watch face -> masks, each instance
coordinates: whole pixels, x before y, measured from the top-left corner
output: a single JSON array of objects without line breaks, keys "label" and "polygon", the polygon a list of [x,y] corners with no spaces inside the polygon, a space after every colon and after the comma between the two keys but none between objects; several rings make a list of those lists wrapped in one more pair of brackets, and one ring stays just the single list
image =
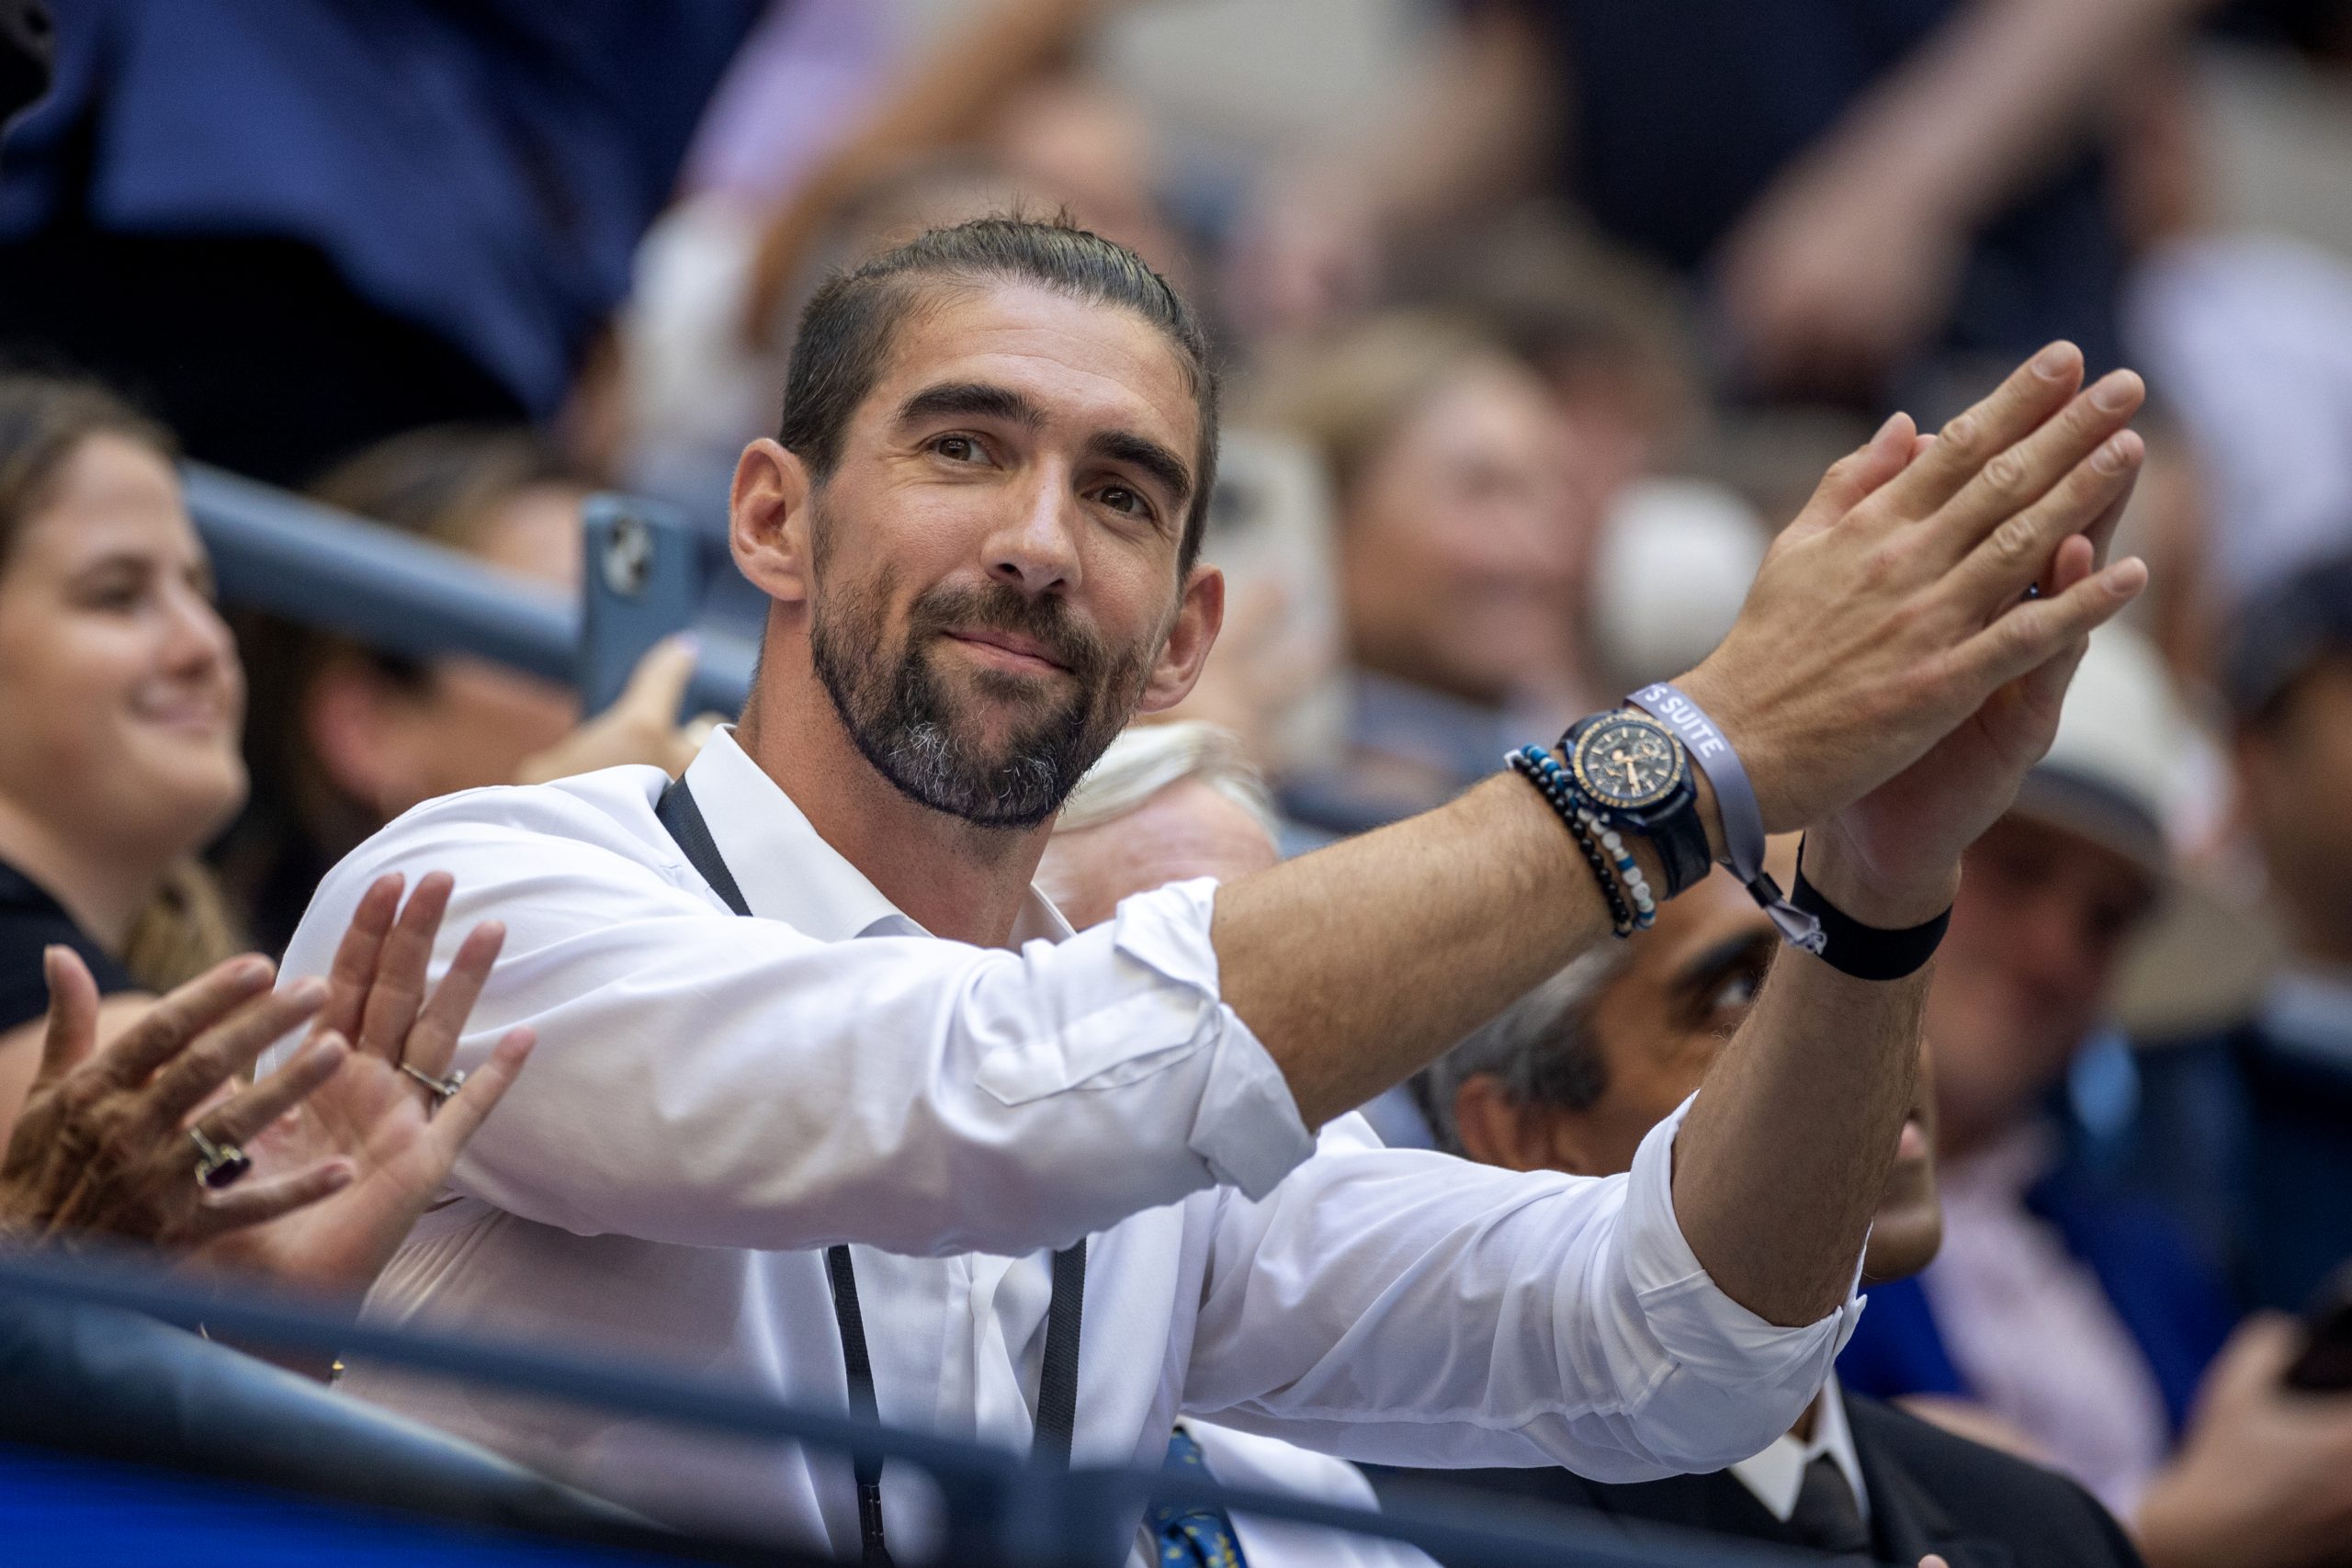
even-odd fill
[{"label": "watch face", "polygon": [[1663,801],[1683,780],[1684,765],[1680,745],[1662,726],[1642,716],[1613,716],[1595,723],[1579,737],[1570,761],[1579,783],[1601,806],[1635,810]]}]

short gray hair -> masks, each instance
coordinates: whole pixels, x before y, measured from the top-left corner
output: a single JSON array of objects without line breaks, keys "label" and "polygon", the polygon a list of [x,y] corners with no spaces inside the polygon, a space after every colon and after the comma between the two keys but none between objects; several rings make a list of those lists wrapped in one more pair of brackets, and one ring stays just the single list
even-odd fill
[{"label": "short gray hair", "polygon": [[1114,821],[1133,812],[1161,791],[1188,779],[1197,780],[1250,812],[1272,838],[1281,838],[1270,795],[1258,770],[1250,762],[1236,734],[1221,727],[1194,719],[1131,725],[1114,740],[1071,792],[1056,823],[1056,831],[1075,831]]},{"label": "short gray hair", "polygon": [[1592,1029],[1592,1012],[1600,998],[1626,967],[1629,953],[1622,942],[1580,956],[1533,988],[1415,1077],[1410,1087],[1441,1149],[1464,1156],[1453,1111],[1460,1087],[1474,1077],[1494,1076],[1513,1104],[1549,1104],[1581,1111],[1596,1103],[1608,1086],[1607,1067]]}]

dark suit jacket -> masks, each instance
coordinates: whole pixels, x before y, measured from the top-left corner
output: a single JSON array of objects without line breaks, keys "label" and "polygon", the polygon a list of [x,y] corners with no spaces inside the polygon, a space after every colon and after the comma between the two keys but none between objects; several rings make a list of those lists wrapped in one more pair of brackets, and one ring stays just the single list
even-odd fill
[{"label": "dark suit jacket", "polygon": [[[2084,1489],[2061,1475],[1946,1432],[1886,1404],[1848,1393],[1846,1409],[1869,1495],[1876,1554],[1884,1562],[1913,1568],[1927,1552],[1940,1553],[1953,1568],[2141,1568],[2136,1551],[2112,1517]],[[1558,1469],[1443,1472],[1374,1470],[1373,1477],[1384,1498],[1434,1498],[1449,1488],[1470,1487],[1535,1502],[1594,1510],[1637,1536],[1670,1525],[1782,1546],[1795,1545],[1794,1538],[1729,1471],[1619,1485],[1592,1482]]]}]

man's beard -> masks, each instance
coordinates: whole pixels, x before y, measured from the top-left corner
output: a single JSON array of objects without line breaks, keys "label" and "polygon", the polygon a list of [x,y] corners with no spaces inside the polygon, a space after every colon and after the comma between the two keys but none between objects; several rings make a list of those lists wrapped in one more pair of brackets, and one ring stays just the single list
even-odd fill
[{"label": "man's beard", "polygon": [[[910,606],[904,641],[889,649],[885,628],[892,576],[884,571],[868,592],[838,586],[832,595],[818,592],[810,630],[813,665],[857,750],[905,796],[932,808],[986,828],[1026,829],[1049,819],[1132,716],[1149,675],[1158,642],[1121,654],[1077,621],[1061,600],[1028,597],[1006,584],[931,589]],[[981,688],[1012,697],[1034,694],[1043,680],[1057,680],[1066,691],[1049,705],[1030,695],[1036,716],[1015,728],[993,756],[984,754],[970,715],[956,709],[934,660],[942,632],[995,630],[1031,638],[1068,671],[1067,677],[1032,677],[987,669],[969,672]]]}]

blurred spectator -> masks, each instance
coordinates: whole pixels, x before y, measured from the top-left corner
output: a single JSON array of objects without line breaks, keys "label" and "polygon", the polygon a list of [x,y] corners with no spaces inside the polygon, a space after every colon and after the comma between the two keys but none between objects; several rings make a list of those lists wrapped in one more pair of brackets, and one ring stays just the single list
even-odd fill
[{"label": "blurred spectator", "polygon": [[760,9],[758,0],[714,0],[682,7],[540,0],[351,7],[293,0],[221,7],[154,0],[85,0],[60,10],[52,94],[10,135],[0,215],[0,344],[62,356],[148,397],[198,457],[282,483],[299,483],[361,444],[411,426],[451,419],[548,418],[561,406],[593,339],[627,288],[633,247],[666,199],[703,103]]},{"label": "blurred spectator", "polygon": [[2164,839],[2189,740],[2155,654],[2131,633],[2109,626],[2092,640],[2049,756],[2020,789],[2017,806],[1972,849],[1928,1001],[1945,1217],[1944,1250],[1920,1278],[1880,1287],[1838,1365],[1848,1386],[1873,1393],[1963,1400],[1991,1413],[2133,1523],[2152,1563],[2291,1564],[2333,1559],[2308,1545],[2352,1530],[2352,1402],[2321,1404],[2278,1384],[2285,1359],[2275,1325],[2254,1323],[2224,1348],[2234,1310],[2187,1230],[2067,1134],[2065,1085],[2079,1102],[2098,1068],[2129,1067],[2099,1024],[2120,959],[2135,934],[2197,893],[2174,871]]},{"label": "blurred spectator", "polygon": [[2129,633],[2112,628],[2095,640],[2069,696],[2056,742],[2019,793],[2017,806],[1973,848],[1928,998],[1948,1221],[1945,1253],[1917,1284],[1883,1297],[1841,1361],[1850,1382],[1877,1393],[1967,1395],[2018,1427],[2120,1512],[2129,1513],[2186,1420],[2198,1382],[2234,1315],[2187,1236],[2149,1206],[2121,1200],[2070,1153],[2042,1106],[2099,1030],[2120,959],[2174,881],[2165,835],[2188,731],[2154,651]]},{"label": "blurred spectator", "polygon": [[1310,823],[1342,832],[1371,826],[1441,802],[1493,771],[1513,736],[1551,727],[1589,702],[1577,610],[1597,519],[1577,504],[1566,427],[1545,385],[1530,368],[1474,327],[1437,316],[1393,314],[1372,320],[1272,377],[1261,417],[1306,441],[1324,459],[1336,494],[1341,615],[1352,666],[1350,748],[1341,766],[1322,776],[1289,781],[1285,805]]},{"label": "blurred spectator", "polygon": [[2154,252],[2138,270],[2125,301],[2132,344],[2195,442],[2211,491],[2210,539],[2192,565],[2223,626],[2303,567],[2352,547],[2352,266],[2315,248],[2274,237],[2207,234],[2180,238]]},{"label": "blurred spectator", "polygon": [[2229,665],[2229,696],[2235,714],[2234,761],[2242,811],[2267,873],[2267,884],[2290,947],[2289,965],[2248,1015],[2205,1038],[2143,1052],[2138,1111],[2120,1158],[2128,1179],[2160,1195],[2223,1258],[2246,1304],[2290,1310],[2304,1308],[2327,1273],[2352,1256],[2352,556],[2312,565],[2247,608]]},{"label": "blurred spectator", "polygon": [[48,1002],[40,953],[50,943],[70,946],[96,976],[107,1027],[236,948],[222,900],[191,857],[234,816],[247,791],[238,744],[244,683],[231,636],[211,604],[207,559],[181,501],[169,435],[111,395],[88,384],[20,376],[0,378],[0,1121],[12,1115],[39,1063],[39,1023]]},{"label": "blurred spectator", "polygon": [[[637,290],[621,320],[622,401],[612,466],[633,488],[673,501],[721,531],[726,484],[743,444],[772,431],[795,321],[825,276],[928,228],[1012,210],[1044,216],[1063,209],[1086,227],[1136,248],[1182,288],[1194,268],[1156,196],[1163,178],[1150,129],[1136,107],[1024,33],[1039,12],[1056,12],[1070,28],[1103,0],[989,0],[909,67],[914,86],[898,81],[840,147],[780,194],[757,202],[741,180],[688,197],[654,226],[641,250]],[[803,55],[748,52],[730,75],[725,98],[729,120],[708,128],[712,139],[789,133],[785,105],[760,111],[755,105],[796,90],[807,62]],[[890,130],[901,109],[914,121]],[[941,117],[945,101],[966,106]]]},{"label": "blurred spectator", "polygon": [[1385,241],[1406,231],[1437,232],[1472,209],[1554,179],[1611,234],[1703,281],[1739,378],[1765,389],[1878,398],[1917,388],[1943,358],[2012,357],[2055,335],[2082,341],[2096,366],[2116,359],[2110,301],[2123,261],[2091,134],[2105,96],[2198,0],[2111,0],[2062,7],[2018,0],[1933,0],[1895,7],[1709,0],[1659,11],[1595,0],[1482,0],[1471,6],[1416,93],[1369,149],[1358,142],[1270,185],[1232,276],[1271,325],[1307,323],[1366,295]]},{"label": "blurred spectator", "polygon": [[[1219,725],[1234,733],[1245,756],[1278,783],[1326,763],[1344,740],[1347,700],[1332,496],[1324,466],[1315,449],[1295,436],[1260,427],[1225,430],[1204,536],[1203,555],[1226,576],[1226,618],[1195,688],[1170,715]],[[1299,825],[1283,822],[1284,850],[1295,850]]]},{"label": "blurred spectator", "polygon": [[[281,948],[326,868],[386,822],[425,799],[481,785],[535,782],[625,762],[652,761],[676,772],[692,757],[692,741],[675,720],[695,655],[684,642],[658,646],[622,700],[584,728],[571,687],[461,655],[422,662],[382,653],[323,632],[271,624],[254,629],[255,724],[249,750],[264,796],[225,858],[234,882],[246,890],[257,936],[272,952]],[[543,440],[525,428],[441,426],[398,435],[346,460],[312,489],[319,501],[461,551],[522,577],[577,592],[582,571],[582,507],[590,481]]]},{"label": "blurred spectator", "polygon": [[[1780,942],[1771,925],[1727,874],[1719,871],[1661,910],[1656,927],[1626,946],[1577,960],[1429,1068],[1414,1083],[1445,1147],[1484,1164],[1601,1176],[1626,1170],[1644,1135],[1694,1092],[1753,999]],[[2070,1482],[1841,1387],[1834,1376],[1797,1427],[1763,1452],[1725,1471],[1628,1484],[1600,1483],[1562,1470],[1383,1472],[1379,1483],[1389,1497],[1466,1484],[1507,1495],[1591,1509],[1637,1534],[1667,1524],[1852,1558],[1912,1565],[1932,1551],[1953,1562],[1996,1561],[2034,1565],[2136,1564],[2136,1554],[2104,1509]],[[1861,1267],[1873,1298],[1884,1281],[1910,1277],[1934,1256],[1941,1235],[1934,1157],[1935,1111],[1924,1067]]]},{"label": "blurred spectator", "polygon": [[[1575,448],[1574,479],[1597,505],[1639,477],[1679,466],[1709,433],[1714,417],[1704,402],[1706,370],[1688,301],[1672,273],[1594,231],[1589,220],[1552,203],[1531,203],[1466,229],[1398,280],[1407,299],[1472,314],[1541,373],[1554,389]],[[1864,431],[1805,470],[1788,512],[1800,508],[1821,468],[1861,440]]]}]

